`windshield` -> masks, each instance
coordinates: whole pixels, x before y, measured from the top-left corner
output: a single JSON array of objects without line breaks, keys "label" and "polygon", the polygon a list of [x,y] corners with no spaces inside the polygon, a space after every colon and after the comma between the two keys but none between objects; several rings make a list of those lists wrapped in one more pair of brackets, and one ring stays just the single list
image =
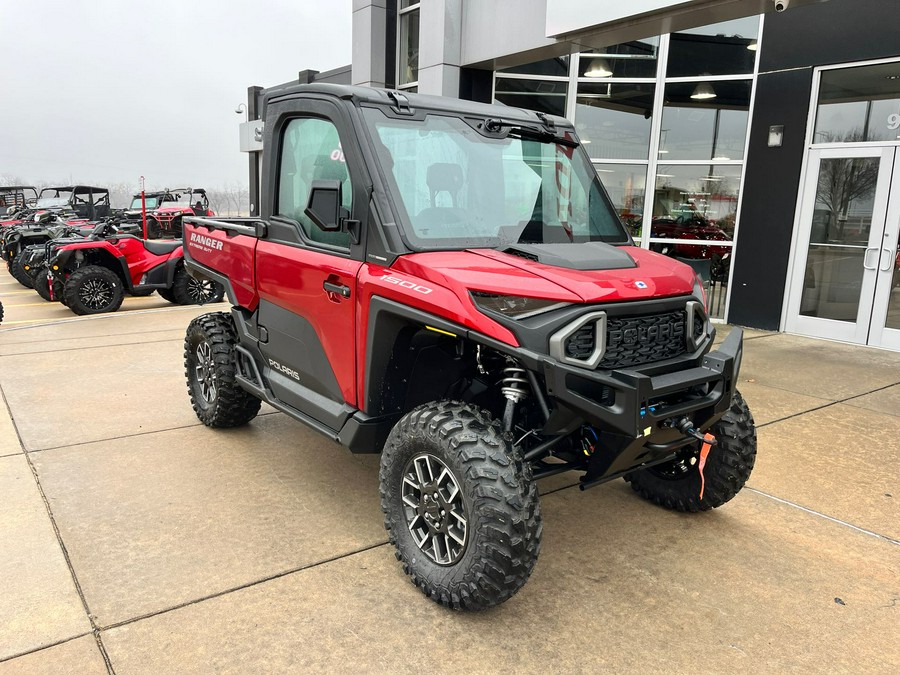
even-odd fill
[{"label": "windshield", "polygon": [[457,117],[430,115],[422,121],[390,119],[380,109],[366,108],[365,114],[392,193],[408,226],[404,228],[410,244],[417,249],[476,248],[495,248],[517,243],[577,243],[591,241],[626,243],[629,239],[583,150],[556,143],[521,138],[489,139]]},{"label": "windshield", "polygon": [[[145,196],[145,204],[147,209],[155,208],[158,204],[159,199],[155,196]],[[131,205],[128,209],[132,210],[142,209],[142,201],[140,196],[133,198]]]},{"label": "windshield", "polygon": [[36,208],[40,209],[43,208],[55,208],[68,206],[68,198],[42,197],[36,203]]}]

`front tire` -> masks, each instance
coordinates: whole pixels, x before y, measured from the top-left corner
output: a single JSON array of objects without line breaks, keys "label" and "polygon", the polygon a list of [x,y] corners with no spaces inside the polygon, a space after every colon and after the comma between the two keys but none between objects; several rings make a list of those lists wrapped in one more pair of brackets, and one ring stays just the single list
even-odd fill
[{"label": "front tire", "polygon": [[25,254],[24,250],[16,255],[10,262],[8,268],[12,276],[23,286],[27,288],[33,288],[33,282],[32,278],[25,270],[23,266]]},{"label": "front tire", "polygon": [[197,279],[189,275],[183,267],[179,267],[175,274],[171,291],[176,303],[183,305],[202,305],[221,301],[224,295],[224,286],[214,281]]},{"label": "front tire", "polygon": [[38,273],[34,278],[34,289],[41,298],[47,301],[53,301],[50,291],[50,283],[45,268],[42,269],[43,273]]},{"label": "front tire", "polygon": [[699,441],[694,453],[666,463],[626,474],[625,479],[640,496],[663,507],[683,512],[696,512],[718,507],[731,500],[743,487],[749,478],[755,462],[757,446],[756,430],[752,414],[740,393],[736,391],[730,408],[720,420],[711,427],[710,431],[719,442],[710,449],[704,472],[705,484],[703,498],[700,498],[701,481],[696,459],[699,454]]},{"label": "front tire", "polygon": [[63,292],[64,302],[76,315],[86,315],[113,312],[119,309],[124,298],[124,291],[122,283],[118,276],[112,271],[102,266],[91,265],[77,269],[66,280]]},{"label": "front tire", "polygon": [[235,378],[237,371],[237,354],[235,348],[238,342],[232,317],[223,313],[210,313],[195,318],[188,326],[184,346],[184,358],[187,386],[192,407],[200,421],[207,426],[222,428],[242,426],[255,418],[260,409],[261,401],[238,385]]},{"label": "front tire", "polygon": [[403,417],[394,427],[385,444],[381,459],[380,492],[386,527],[397,556],[413,583],[427,596],[439,604],[453,609],[480,610],[498,605],[511,597],[525,584],[538,558],[541,535],[541,517],[537,487],[519,449],[513,446],[487,412],[460,402],[441,401],[422,405]]}]

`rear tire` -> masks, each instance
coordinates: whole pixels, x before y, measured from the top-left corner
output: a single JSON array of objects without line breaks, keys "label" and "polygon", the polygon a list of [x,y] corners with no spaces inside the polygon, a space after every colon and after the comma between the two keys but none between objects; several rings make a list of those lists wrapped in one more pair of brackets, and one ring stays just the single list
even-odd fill
[{"label": "rear tire", "polygon": [[204,425],[211,427],[225,428],[245,425],[257,415],[260,409],[261,401],[238,385],[235,379],[237,371],[237,355],[235,347],[238,343],[232,317],[224,313],[209,313],[196,318],[188,325],[184,345],[184,358],[187,386],[193,410]]},{"label": "rear tire", "polygon": [[86,315],[113,312],[119,309],[124,298],[124,290],[121,280],[113,271],[101,266],[92,265],[77,269],[67,278],[63,292],[65,303],[76,315]]},{"label": "rear tire", "polygon": [[442,401],[422,405],[403,417],[392,430],[381,454],[380,485],[381,504],[391,542],[396,548],[396,555],[414,584],[435,602],[453,609],[480,610],[498,605],[511,597],[525,584],[538,558],[541,535],[540,501],[530,467],[487,412],[460,402]]},{"label": "rear tire", "polygon": [[700,498],[701,483],[699,469],[690,461],[699,455],[699,442],[694,454],[674,461],[630,473],[624,478],[640,496],[661,506],[683,512],[696,512],[718,507],[731,500],[743,487],[749,478],[755,462],[757,443],[755,424],[751,412],[740,394],[736,391],[730,409],[710,430],[718,442],[709,452],[704,472],[705,483],[704,496]]},{"label": "rear tire", "polygon": [[157,289],[157,293],[164,299],[169,302],[174,304],[178,304],[173,293],[171,289]]},{"label": "rear tire", "polygon": [[224,289],[222,285],[214,281],[197,279],[189,275],[184,267],[179,267],[175,274],[171,291],[176,303],[183,305],[202,305],[221,301],[224,295]]}]

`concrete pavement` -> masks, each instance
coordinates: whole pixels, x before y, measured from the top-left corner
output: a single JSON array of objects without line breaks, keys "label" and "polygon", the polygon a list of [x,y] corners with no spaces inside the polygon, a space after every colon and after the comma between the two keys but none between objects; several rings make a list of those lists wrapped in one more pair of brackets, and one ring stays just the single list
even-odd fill
[{"label": "concrete pavement", "polygon": [[403,575],[387,542],[377,498],[377,456],[355,456],[270,408],[246,428],[218,433],[200,425],[187,403],[181,360],[183,330],[191,318],[210,308],[179,308],[156,297],[130,298],[116,315],[78,319],[0,274],[0,295],[8,316],[0,330],[0,579],[0,673],[341,672],[672,672],[898,672],[900,659],[900,354],[753,331],[747,333],[741,388],[759,423],[759,460],[748,487],[721,510],[694,516],[670,513],[640,500],[621,480],[580,494],[574,474],[543,483],[544,540],[540,559],[529,583],[508,604],[481,614],[450,613],[425,599]]}]

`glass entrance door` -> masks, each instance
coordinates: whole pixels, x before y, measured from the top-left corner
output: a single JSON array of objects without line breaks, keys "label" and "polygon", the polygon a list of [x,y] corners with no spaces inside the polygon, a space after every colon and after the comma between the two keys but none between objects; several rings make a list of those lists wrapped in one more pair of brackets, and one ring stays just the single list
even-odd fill
[{"label": "glass entrance door", "polygon": [[900,272],[898,268],[898,232],[900,228],[900,165],[895,146],[883,147],[845,148],[811,150],[806,181],[802,192],[800,237],[796,262],[791,281],[791,294],[788,307],[787,331],[900,350]]}]

